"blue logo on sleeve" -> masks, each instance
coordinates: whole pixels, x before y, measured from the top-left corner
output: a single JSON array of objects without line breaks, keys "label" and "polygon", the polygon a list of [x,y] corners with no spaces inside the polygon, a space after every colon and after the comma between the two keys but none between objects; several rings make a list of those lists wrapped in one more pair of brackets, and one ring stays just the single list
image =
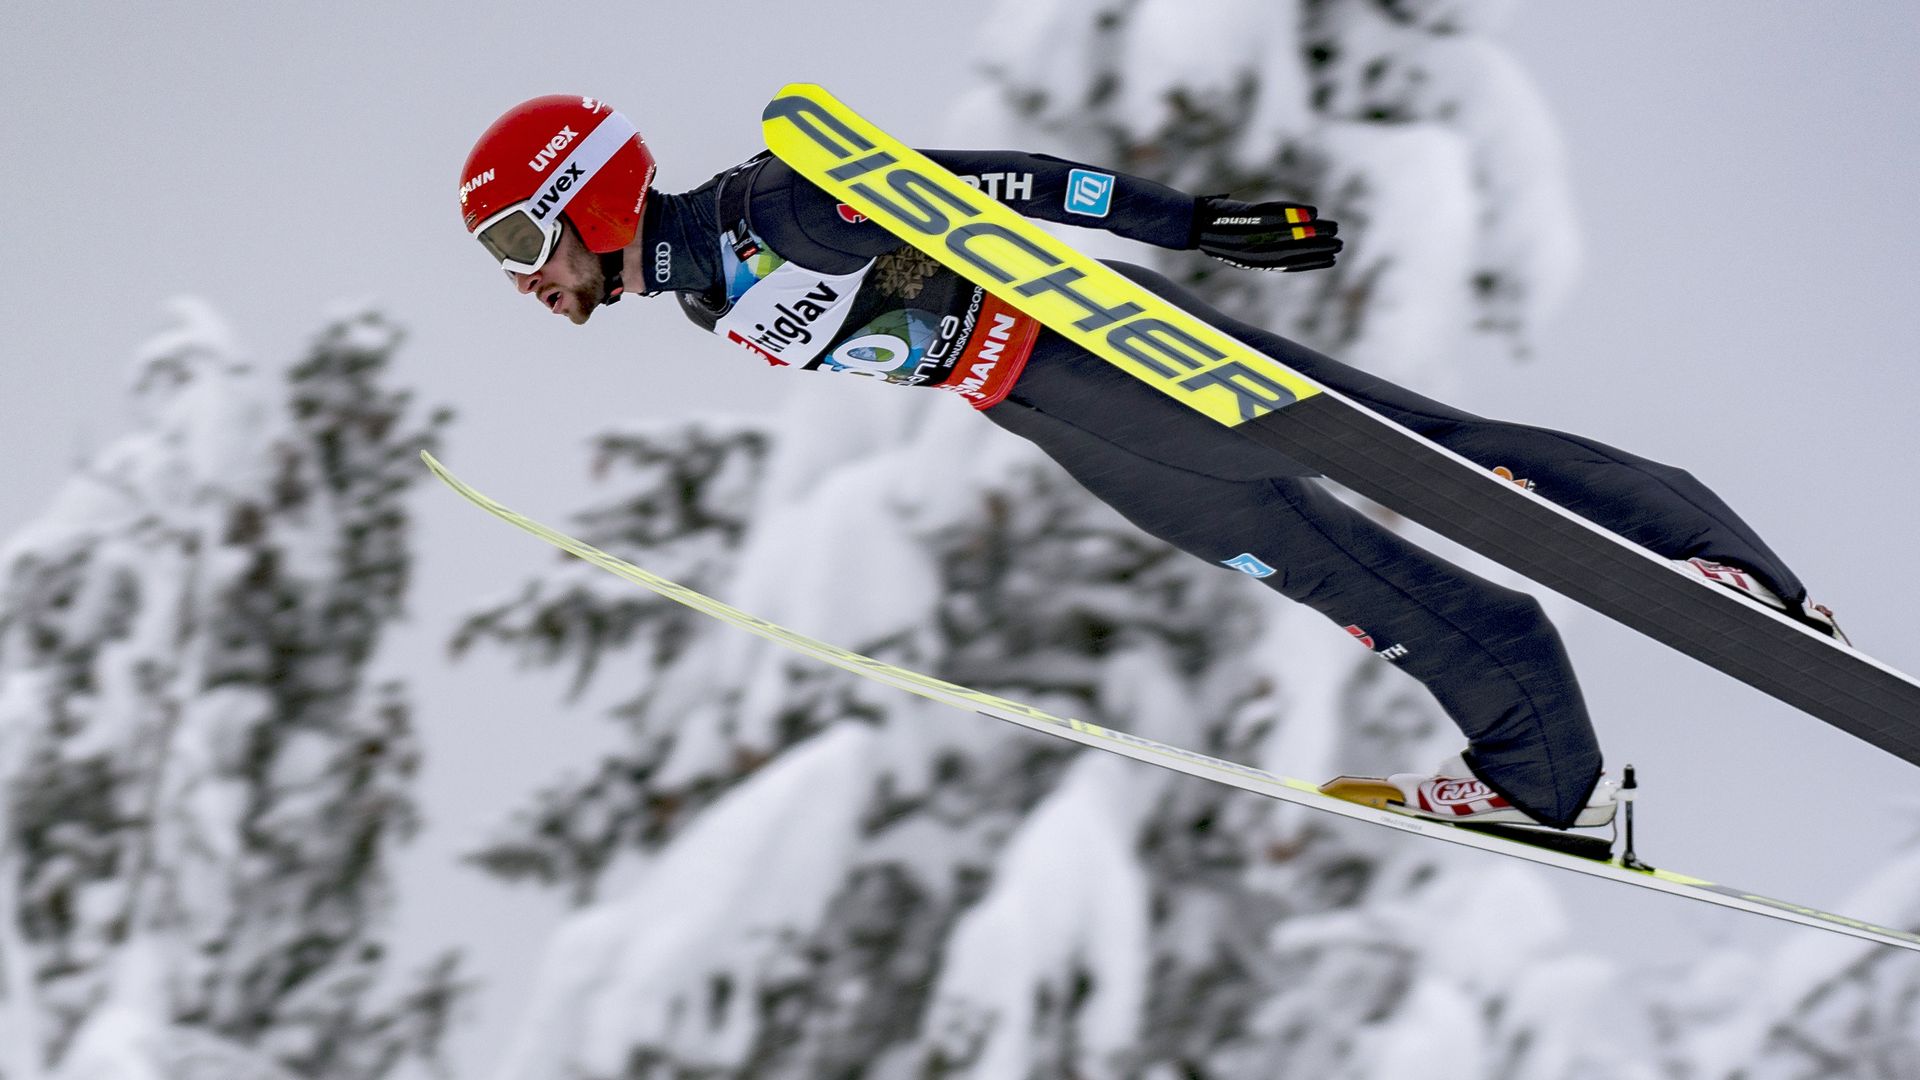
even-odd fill
[{"label": "blue logo on sleeve", "polygon": [[1265,578],[1277,573],[1275,569],[1250,553],[1243,553],[1231,559],[1223,560],[1223,565],[1256,578]]},{"label": "blue logo on sleeve", "polygon": [[1082,169],[1074,169],[1070,171],[1064,208],[1068,211],[1088,216],[1105,217],[1110,211],[1115,182],[1115,178],[1111,175]]}]

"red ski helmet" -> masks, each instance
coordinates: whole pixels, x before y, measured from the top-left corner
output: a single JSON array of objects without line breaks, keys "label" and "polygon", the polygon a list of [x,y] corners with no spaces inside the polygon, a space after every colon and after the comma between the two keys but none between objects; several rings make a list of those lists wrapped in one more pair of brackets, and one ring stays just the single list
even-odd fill
[{"label": "red ski helmet", "polygon": [[655,160],[633,125],[608,105],[593,98],[551,94],[525,101],[508,110],[481,135],[467,158],[460,177],[460,204],[464,224],[510,272],[532,273],[546,262],[559,238],[561,217],[572,223],[588,250],[606,256],[630,245],[639,230],[646,194],[655,173]]}]

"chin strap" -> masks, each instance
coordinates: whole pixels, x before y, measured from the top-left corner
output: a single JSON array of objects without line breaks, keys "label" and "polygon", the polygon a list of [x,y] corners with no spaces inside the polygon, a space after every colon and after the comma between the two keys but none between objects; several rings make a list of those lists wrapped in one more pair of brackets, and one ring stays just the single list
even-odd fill
[{"label": "chin strap", "polygon": [[616,303],[625,292],[622,278],[623,266],[623,251],[617,250],[599,255],[605,283],[604,292],[600,302],[606,305]]}]

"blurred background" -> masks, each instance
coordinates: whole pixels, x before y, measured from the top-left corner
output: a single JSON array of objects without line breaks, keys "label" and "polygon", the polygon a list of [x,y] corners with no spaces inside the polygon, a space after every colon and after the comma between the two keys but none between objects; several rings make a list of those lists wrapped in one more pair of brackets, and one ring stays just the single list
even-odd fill
[{"label": "blurred background", "polygon": [[[1089,250],[1151,263],[1233,312],[1476,412],[1575,431],[1693,470],[1770,539],[1869,654],[1920,671],[1904,552],[1920,518],[1904,461],[1920,322],[1904,206],[1920,153],[1913,89],[1920,11],[1899,3],[1524,4],[1516,0],[1047,0],[933,6],[850,2],[530,11],[447,5],[41,5],[9,11],[0,40],[0,187],[12,208],[0,403],[0,1078],[485,1077],[1361,1077],[1404,1067],[1442,1078],[1920,1076],[1920,966],[1912,955],[1308,815],[862,686],[565,561],[423,480],[422,447],[507,504],[763,616],[910,668],[1299,777],[1427,768],[1459,740],[1427,696],[1313,614],[1136,534],[1031,450],[946,396],[757,366],[686,325],[672,303],[632,300],[573,328],[516,294],[458,227],[456,175],[474,137],[511,103],[547,91],[602,96],[641,126],[668,190],[684,190],[759,150],[759,108],[785,81],[815,81],[916,145],[1018,148],[1113,166],[1192,190],[1314,201],[1350,241],[1336,271],[1271,277],[1076,231]],[[1920,812],[1911,767],[1550,594],[1612,762],[1640,767],[1643,854],[1656,864],[1897,926],[1920,926]]]}]

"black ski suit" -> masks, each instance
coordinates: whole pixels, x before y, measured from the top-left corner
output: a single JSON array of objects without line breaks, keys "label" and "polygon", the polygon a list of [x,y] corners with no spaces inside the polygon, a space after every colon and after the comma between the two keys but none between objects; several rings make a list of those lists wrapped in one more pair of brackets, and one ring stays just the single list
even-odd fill
[{"label": "black ski suit", "polygon": [[[1531,596],[1490,583],[1407,541],[1330,495],[1308,469],[1175,401],[1008,307],[916,251],[764,154],[685,195],[650,194],[641,237],[653,269],[644,292],[676,291],[691,318],[775,365],[845,370],[962,393],[994,423],[1037,444],[1083,485],[1144,530],[1204,560],[1248,574],[1327,617],[1427,686],[1468,739],[1467,761],[1478,777],[1541,822],[1565,827],[1578,814],[1601,775],[1601,756],[1572,666],[1553,627]],[[1114,262],[1114,269],[1261,352],[1489,469],[1504,468],[1562,506],[1668,558],[1702,557],[1740,566],[1792,603],[1806,595],[1799,581],[1733,511],[1688,473],[1574,435],[1477,418],[1222,314],[1150,269]],[[925,152],[1025,216],[1105,230],[1174,250],[1193,247],[1195,198],[1162,185],[1058,159],[1015,152]]]}]

